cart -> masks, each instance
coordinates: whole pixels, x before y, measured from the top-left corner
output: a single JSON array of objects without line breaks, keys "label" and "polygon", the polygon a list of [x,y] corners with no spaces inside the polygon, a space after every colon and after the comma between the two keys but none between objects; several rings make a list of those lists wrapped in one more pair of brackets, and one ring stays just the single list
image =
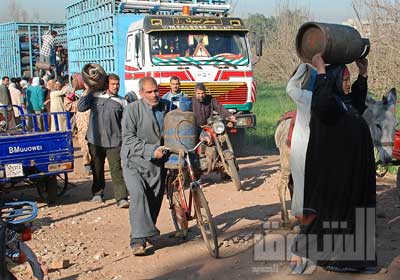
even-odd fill
[{"label": "cart", "polygon": [[[12,105],[8,106],[0,105],[0,191],[6,192],[11,191],[22,186],[35,186],[40,196],[50,204],[54,203],[59,195],[60,196],[66,191],[68,184],[68,173],[73,171],[74,163],[72,133],[69,112],[65,112],[34,114],[26,114],[20,106]],[[9,126],[9,118],[6,112],[11,110],[13,106],[19,109],[21,119],[21,123],[13,127]],[[66,116],[66,130],[62,131],[59,124],[63,120],[59,117],[63,115]],[[55,131],[50,131],[50,121],[53,121],[55,125]],[[40,122],[43,126],[40,130]]]}]

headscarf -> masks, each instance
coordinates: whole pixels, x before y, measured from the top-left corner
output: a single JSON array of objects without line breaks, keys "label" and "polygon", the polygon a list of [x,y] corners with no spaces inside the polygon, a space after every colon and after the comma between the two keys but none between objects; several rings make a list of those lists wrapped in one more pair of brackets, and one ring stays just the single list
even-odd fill
[{"label": "headscarf", "polygon": [[350,94],[346,95],[344,94],[343,87],[343,78],[344,74],[346,74],[350,75],[350,73],[346,65],[329,65],[326,69],[327,74],[328,78],[329,78],[336,81],[334,84],[334,91],[337,95],[344,103],[349,109],[352,105],[352,99]]},{"label": "headscarf", "polygon": [[40,84],[40,82],[39,77],[34,77],[32,80],[31,86],[39,86]]},{"label": "headscarf", "polygon": [[23,88],[27,87],[28,83],[26,80],[21,80],[20,82],[20,86]]}]

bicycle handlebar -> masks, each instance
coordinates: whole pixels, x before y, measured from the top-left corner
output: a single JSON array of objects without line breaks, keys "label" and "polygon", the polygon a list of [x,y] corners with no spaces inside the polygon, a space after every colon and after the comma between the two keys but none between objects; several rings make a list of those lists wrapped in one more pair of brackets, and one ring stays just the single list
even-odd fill
[{"label": "bicycle handlebar", "polygon": [[167,151],[178,154],[182,152],[185,154],[195,151],[204,141],[199,141],[194,148],[188,150],[186,149],[177,149],[169,147],[164,147],[163,151]]}]

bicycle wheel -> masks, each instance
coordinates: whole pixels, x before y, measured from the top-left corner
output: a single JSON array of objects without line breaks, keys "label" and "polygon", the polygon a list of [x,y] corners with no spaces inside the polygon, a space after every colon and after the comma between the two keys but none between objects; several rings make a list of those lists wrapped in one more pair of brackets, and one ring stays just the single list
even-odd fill
[{"label": "bicycle wheel", "polygon": [[200,228],[201,234],[209,252],[213,257],[218,258],[219,254],[218,239],[216,230],[211,213],[209,208],[208,203],[200,187],[196,185],[192,190],[193,200],[194,209],[198,227]]},{"label": "bicycle wheel", "polygon": [[167,186],[167,196],[169,203],[170,212],[174,225],[176,232],[174,237],[179,237],[186,240],[188,233],[188,222],[187,217],[181,203],[179,196],[178,189],[176,185],[175,176],[168,176],[166,181],[167,183],[166,188]]},{"label": "bicycle wheel", "polygon": [[240,191],[241,189],[241,182],[236,165],[234,161],[234,159],[231,159],[227,160],[227,161],[229,169],[229,174],[234,184],[237,191]]}]

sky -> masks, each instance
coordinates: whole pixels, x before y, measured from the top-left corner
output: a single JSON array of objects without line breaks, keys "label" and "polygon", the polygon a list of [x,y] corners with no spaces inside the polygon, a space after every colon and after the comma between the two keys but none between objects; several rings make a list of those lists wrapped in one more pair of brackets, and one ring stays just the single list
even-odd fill
[{"label": "sky", "polygon": [[[354,15],[351,5],[352,0],[286,0],[282,1],[276,0],[232,0],[233,3],[236,3],[233,15],[243,17],[245,17],[249,14],[261,13],[268,17],[273,16],[278,14],[279,7],[283,2],[287,2],[291,8],[304,8],[308,10],[315,21],[340,23],[355,16]],[[69,4],[76,2],[78,0],[0,0],[4,7],[0,12],[0,22],[4,22],[6,17],[6,8],[9,1],[13,1],[17,3],[27,11],[31,15],[29,16],[35,15],[35,20],[43,22],[59,22],[64,20],[65,16],[65,7]]]}]

